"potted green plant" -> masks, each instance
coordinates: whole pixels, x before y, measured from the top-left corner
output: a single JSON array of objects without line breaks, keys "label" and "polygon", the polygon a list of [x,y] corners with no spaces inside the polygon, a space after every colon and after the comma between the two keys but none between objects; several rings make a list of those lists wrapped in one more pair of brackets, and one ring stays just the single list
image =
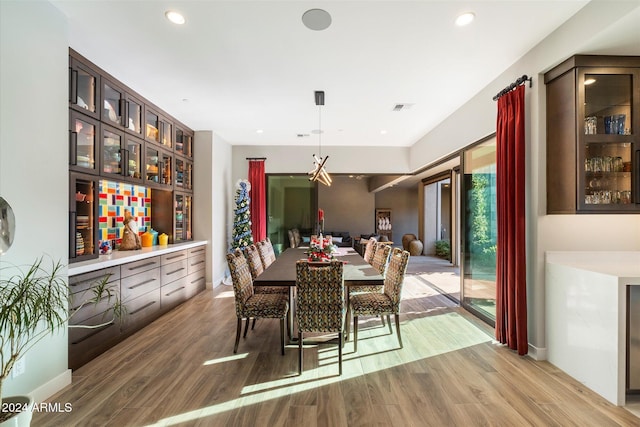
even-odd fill
[{"label": "potted green plant", "polygon": [[[103,324],[83,327],[98,328],[122,318],[125,310],[117,292],[108,285],[108,276],[104,277],[88,288],[80,299],[74,297],[74,308],[70,309],[70,294],[66,279],[61,274],[64,265],[51,259],[51,268],[46,268],[43,264],[43,257],[39,257],[30,266],[22,268],[14,265],[0,265],[0,398],[2,394],[2,383],[8,378],[15,363],[40,341],[47,336],[66,326],[74,314],[88,304],[96,304],[101,301],[108,301],[111,316]],[[2,412],[0,412],[0,427],[9,419],[12,425],[21,425],[14,422],[13,417],[20,415],[25,417],[27,425],[30,423],[31,411],[26,409],[29,404],[25,396],[9,402],[2,399]]]}]

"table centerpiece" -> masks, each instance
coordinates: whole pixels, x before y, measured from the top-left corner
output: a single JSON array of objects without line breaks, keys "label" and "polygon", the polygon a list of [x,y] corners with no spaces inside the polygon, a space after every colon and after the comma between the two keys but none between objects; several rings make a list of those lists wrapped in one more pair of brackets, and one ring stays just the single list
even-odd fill
[{"label": "table centerpiece", "polygon": [[306,253],[308,257],[308,262],[330,262],[334,257],[334,253],[338,251],[335,245],[333,245],[330,237],[323,237],[321,233],[318,237],[314,237],[310,239],[309,249]]}]

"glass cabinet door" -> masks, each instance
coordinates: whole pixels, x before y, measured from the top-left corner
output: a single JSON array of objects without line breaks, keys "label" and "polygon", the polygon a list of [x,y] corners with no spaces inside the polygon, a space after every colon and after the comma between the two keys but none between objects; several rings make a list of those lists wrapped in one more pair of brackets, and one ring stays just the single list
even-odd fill
[{"label": "glass cabinet door", "polygon": [[159,120],[159,116],[152,111],[147,110],[145,114],[145,123],[146,127],[145,132],[145,138],[150,141],[158,143],[160,142]]},{"label": "glass cabinet door", "polygon": [[98,147],[99,122],[91,118],[71,110],[70,115],[70,124],[69,137],[70,169],[91,173],[98,173],[97,153]]},{"label": "glass cabinet door", "polygon": [[186,240],[192,240],[192,196],[179,193],[175,193],[175,206],[174,210],[175,218],[175,222],[174,243]]},{"label": "glass cabinet door", "polygon": [[176,157],[175,162],[176,167],[175,170],[176,171],[175,178],[175,185],[176,189],[191,191],[192,189],[191,180],[193,166],[191,162],[181,158]]},{"label": "glass cabinet door", "polygon": [[124,122],[124,96],[122,91],[110,82],[103,80],[102,93],[103,97],[102,108],[102,121],[115,126],[123,126]]},{"label": "glass cabinet door", "polygon": [[95,71],[78,60],[73,57],[69,70],[69,105],[73,108],[91,116],[95,118],[99,118],[99,100],[100,96],[99,83],[99,74]]},{"label": "glass cabinet door", "polygon": [[155,183],[159,183],[159,151],[152,147],[147,146],[145,153],[145,181]]},{"label": "glass cabinet door", "polygon": [[134,133],[139,136],[142,136],[143,103],[130,95],[125,94],[125,100],[126,98],[125,107],[126,111],[125,112],[126,122],[124,125],[127,130]]},{"label": "glass cabinet door", "polygon": [[176,153],[188,157],[192,157],[192,139],[193,139],[191,134],[176,126],[175,129],[175,149]]},{"label": "glass cabinet door", "polygon": [[168,120],[162,119],[159,124],[161,131],[161,139],[160,141],[162,145],[168,148],[173,148],[173,140],[172,125]]},{"label": "glass cabinet door", "polygon": [[160,169],[160,183],[169,186],[173,185],[173,158],[171,154],[165,152],[161,152],[161,164],[159,165]]},{"label": "glass cabinet door", "polygon": [[601,69],[583,71],[579,73],[578,88],[583,97],[581,116],[585,120],[579,150],[579,182],[578,205],[581,210],[592,211],[622,211],[634,209],[635,192],[639,191],[634,186],[634,169],[638,167],[634,162],[635,143],[634,128],[634,107],[637,102],[634,98],[634,84],[638,85],[636,73]]},{"label": "glass cabinet door", "polygon": [[126,156],[125,160],[126,170],[126,176],[131,180],[138,182],[142,181],[141,170],[142,153],[143,141],[127,135],[126,140]]},{"label": "glass cabinet door", "polygon": [[95,203],[97,192],[97,178],[84,175],[72,174],[70,182],[71,186],[69,237],[69,257],[71,262],[80,261],[86,259],[98,257],[97,242],[97,204]]},{"label": "glass cabinet door", "polygon": [[112,175],[123,175],[123,167],[122,156],[124,145],[124,135],[120,132],[112,128],[103,125],[103,133],[101,156],[101,169],[103,174]]}]

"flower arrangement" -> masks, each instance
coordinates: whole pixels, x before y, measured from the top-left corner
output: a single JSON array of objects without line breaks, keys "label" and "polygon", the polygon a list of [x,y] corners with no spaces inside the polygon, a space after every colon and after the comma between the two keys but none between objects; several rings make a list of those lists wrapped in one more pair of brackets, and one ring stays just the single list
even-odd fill
[{"label": "flower arrangement", "polygon": [[323,209],[319,209],[318,212],[318,222],[319,234],[322,234],[324,231],[324,213]]},{"label": "flower arrangement", "polygon": [[319,237],[312,238],[310,241],[309,249],[306,253],[308,257],[308,261],[313,262],[328,262],[334,258],[334,254],[337,250],[336,246],[332,244],[331,239],[324,237],[320,233]]}]

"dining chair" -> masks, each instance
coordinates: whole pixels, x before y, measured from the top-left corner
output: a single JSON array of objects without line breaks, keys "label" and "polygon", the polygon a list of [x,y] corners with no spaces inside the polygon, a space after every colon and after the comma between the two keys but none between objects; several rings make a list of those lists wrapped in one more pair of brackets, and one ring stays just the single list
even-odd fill
[{"label": "dining chair", "polygon": [[375,253],[374,253],[372,261],[370,263],[381,275],[385,276],[387,266],[391,252],[391,245],[378,242],[376,245]]},{"label": "dining chair", "polygon": [[258,249],[260,258],[261,258],[264,269],[268,268],[276,259],[275,254],[273,247],[269,238],[267,238],[255,244]]},{"label": "dining chair", "polygon": [[394,248],[389,261],[384,281],[384,291],[358,294],[350,298],[350,310],[353,314],[354,320],[354,352],[357,352],[358,326],[358,320],[360,316],[372,316],[377,315],[382,316],[386,315],[389,326],[390,334],[392,330],[390,315],[394,313],[397,334],[400,347],[403,347],[401,336],[399,317],[402,287],[410,253],[399,248]]},{"label": "dining chair", "polygon": [[281,352],[284,356],[285,342],[284,330],[285,326],[285,320],[289,307],[288,299],[286,295],[274,294],[255,294],[253,288],[253,283],[249,266],[244,254],[238,248],[234,252],[226,255],[228,265],[231,274],[234,292],[237,321],[237,328],[234,349],[234,353],[237,353],[242,326],[242,320],[246,318],[244,337],[246,337],[247,330],[250,318],[275,318],[280,320]]},{"label": "dining chair", "polygon": [[[258,248],[254,243],[252,245],[245,247],[243,251],[248,262],[251,273],[252,279],[254,279],[260,275],[266,268],[263,262],[263,259]],[[288,287],[282,286],[254,286],[254,293],[281,294],[288,295]]]},{"label": "dining chair", "polygon": [[345,314],[343,276],[343,265],[341,261],[334,260],[326,265],[319,266],[304,260],[298,260],[296,264],[296,286],[297,290],[296,309],[296,316],[298,327],[299,361],[299,374],[302,375],[303,365],[303,333],[308,332],[338,333],[338,355],[339,375],[342,375],[342,361],[343,331]]},{"label": "dining chair", "polygon": [[376,249],[377,239],[376,239],[372,237],[367,241],[365,248],[364,255],[363,257],[367,263],[371,264],[374,254]]}]

